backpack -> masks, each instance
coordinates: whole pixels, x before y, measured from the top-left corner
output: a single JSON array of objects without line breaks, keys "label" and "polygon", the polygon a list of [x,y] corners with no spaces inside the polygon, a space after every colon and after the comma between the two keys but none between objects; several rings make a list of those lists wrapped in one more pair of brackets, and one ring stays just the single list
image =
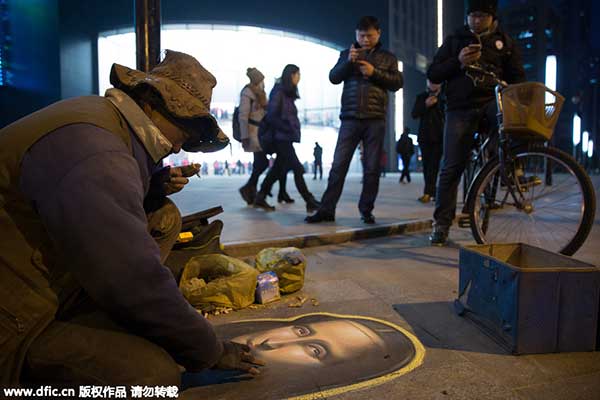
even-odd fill
[{"label": "backpack", "polygon": [[239,120],[239,106],[235,106],[232,118],[232,128],[233,138],[239,142],[241,142],[241,136]]},{"label": "backpack", "polygon": [[[233,137],[236,141],[240,142],[242,141],[239,120],[239,106],[235,106],[232,118],[232,131]],[[253,101],[254,100],[250,99],[250,109],[252,109],[252,105]]]},{"label": "backpack", "polygon": [[270,124],[268,123],[267,118],[263,118],[259,126],[258,131],[258,135],[259,143],[261,148],[264,153],[269,155],[275,153],[275,134],[274,130]]}]

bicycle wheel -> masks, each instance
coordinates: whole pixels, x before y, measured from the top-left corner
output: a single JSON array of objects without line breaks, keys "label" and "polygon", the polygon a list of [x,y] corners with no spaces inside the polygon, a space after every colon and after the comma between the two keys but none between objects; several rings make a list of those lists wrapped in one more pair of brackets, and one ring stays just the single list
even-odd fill
[{"label": "bicycle wheel", "polygon": [[595,216],[596,201],[592,183],[582,167],[569,155],[557,149],[538,145],[531,145],[512,150],[512,161],[506,165],[506,181],[502,182],[499,160],[495,159],[488,162],[474,181],[468,197],[467,204],[473,236],[478,243],[524,243],[567,255],[572,255],[581,247],[590,232]]}]

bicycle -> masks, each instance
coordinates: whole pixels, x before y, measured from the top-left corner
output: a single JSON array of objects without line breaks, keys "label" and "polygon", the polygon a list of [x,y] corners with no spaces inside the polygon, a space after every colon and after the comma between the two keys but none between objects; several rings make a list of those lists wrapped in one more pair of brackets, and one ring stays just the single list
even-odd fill
[{"label": "bicycle", "polygon": [[490,159],[490,150],[492,143],[489,128],[483,128],[480,126],[474,136],[474,143],[469,155],[462,177],[462,206],[461,214],[458,218],[458,225],[462,228],[470,228],[470,221],[466,209],[469,190],[477,174]]},{"label": "bicycle", "polygon": [[[475,177],[468,191],[465,209],[469,216],[469,222],[474,239],[481,244],[497,242],[522,242],[566,255],[572,255],[582,246],[590,232],[594,220],[596,205],[595,193],[590,179],[583,168],[568,154],[558,149],[544,145],[540,141],[548,141],[552,136],[564,99],[561,95],[540,83],[532,82],[510,85],[498,78],[494,73],[477,66],[466,66],[468,70],[488,76],[496,83],[495,92],[498,123],[498,150],[495,156],[487,161]],[[522,143],[514,147],[514,142]]]}]

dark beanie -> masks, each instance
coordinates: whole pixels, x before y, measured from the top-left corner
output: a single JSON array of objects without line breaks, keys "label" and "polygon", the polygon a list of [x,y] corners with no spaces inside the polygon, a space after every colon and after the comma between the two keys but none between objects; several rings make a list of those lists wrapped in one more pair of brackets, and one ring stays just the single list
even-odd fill
[{"label": "dark beanie", "polygon": [[497,16],[497,0],[466,0],[466,10],[467,14],[474,12],[484,12],[492,15],[493,16]]}]

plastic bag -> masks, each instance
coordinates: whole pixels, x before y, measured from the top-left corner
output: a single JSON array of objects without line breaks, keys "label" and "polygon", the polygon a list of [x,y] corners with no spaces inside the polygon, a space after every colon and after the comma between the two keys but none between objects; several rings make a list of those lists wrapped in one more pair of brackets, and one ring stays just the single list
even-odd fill
[{"label": "plastic bag", "polygon": [[237,309],[247,307],[254,302],[255,291],[258,273],[254,268],[240,260],[220,254],[211,254],[193,257],[185,264],[179,286],[185,298],[195,307],[204,311],[209,311],[217,307],[226,307]]},{"label": "plastic bag", "polygon": [[258,253],[256,257],[256,267],[260,272],[273,271],[276,273],[279,279],[279,286],[282,294],[286,294],[295,292],[299,290],[303,287],[306,267],[306,259],[302,252],[297,248],[293,247],[285,248],[267,248]]}]

